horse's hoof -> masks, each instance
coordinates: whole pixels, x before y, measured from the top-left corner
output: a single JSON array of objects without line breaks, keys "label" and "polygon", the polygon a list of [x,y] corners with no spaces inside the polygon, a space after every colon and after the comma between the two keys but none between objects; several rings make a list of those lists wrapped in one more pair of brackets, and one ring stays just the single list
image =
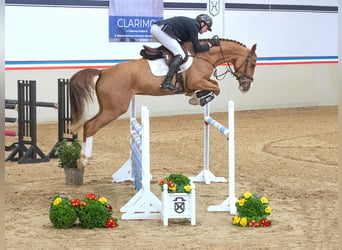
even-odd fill
[{"label": "horse's hoof", "polygon": [[85,168],[86,164],[84,164],[83,160],[79,159],[77,161],[77,169],[79,170],[83,170]]},{"label": "horse's hoof", "polygon": [[195,97],[191,97],[188,102],[189,104],[194,105],[200,105],[200,99]]}]

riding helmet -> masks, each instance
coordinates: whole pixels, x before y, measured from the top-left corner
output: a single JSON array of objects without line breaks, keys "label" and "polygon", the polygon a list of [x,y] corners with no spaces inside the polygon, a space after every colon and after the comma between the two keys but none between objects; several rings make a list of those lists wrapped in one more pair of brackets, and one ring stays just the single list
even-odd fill
[{"label": "riding helmet", "polygon": [[202,22],[203,22],[208,26],[208,30],[211,31],[211,27],[213,23],[212,18],[206,14],[201,14],[197,16],[196,19],[199,23]]}]

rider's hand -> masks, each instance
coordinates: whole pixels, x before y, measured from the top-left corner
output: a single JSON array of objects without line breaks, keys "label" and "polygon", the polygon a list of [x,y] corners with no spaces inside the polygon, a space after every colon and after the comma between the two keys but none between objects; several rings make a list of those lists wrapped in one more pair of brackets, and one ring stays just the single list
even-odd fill
[{"label": "rider's hand", "polygon": [[211,38],[210,43],[212,46],[220,46],[220,41],[218,36],[216,34],[215,36]]}]

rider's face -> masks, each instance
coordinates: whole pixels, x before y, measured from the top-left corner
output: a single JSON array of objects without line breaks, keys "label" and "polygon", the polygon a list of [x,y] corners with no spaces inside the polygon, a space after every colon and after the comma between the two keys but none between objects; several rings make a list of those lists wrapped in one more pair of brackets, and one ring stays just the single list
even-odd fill
[{"label": "rider's face", "polygon": [[199,31],[200,34],[202,34],[208,31],[208,25],[203,22],[201,22],[201,27],[202,27]]}]

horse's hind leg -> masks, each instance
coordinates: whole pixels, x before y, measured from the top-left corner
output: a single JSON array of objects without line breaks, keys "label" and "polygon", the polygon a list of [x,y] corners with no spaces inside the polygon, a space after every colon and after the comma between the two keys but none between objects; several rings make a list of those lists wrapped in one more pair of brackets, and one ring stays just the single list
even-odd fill
[{"label": "horse's hind leg", "polygon": [[121,115],[121,113],[117,114],[115,114],[111,111],[105,111],[101,110],[96,116],[89,120],[84,124],[83,131],[83,141],[80,161],[78,161],[77,168],[82,169],[88,164],[89,160],[90,157],[91,159],[92,154],[93,136],[102,128],[117,118]]}]

